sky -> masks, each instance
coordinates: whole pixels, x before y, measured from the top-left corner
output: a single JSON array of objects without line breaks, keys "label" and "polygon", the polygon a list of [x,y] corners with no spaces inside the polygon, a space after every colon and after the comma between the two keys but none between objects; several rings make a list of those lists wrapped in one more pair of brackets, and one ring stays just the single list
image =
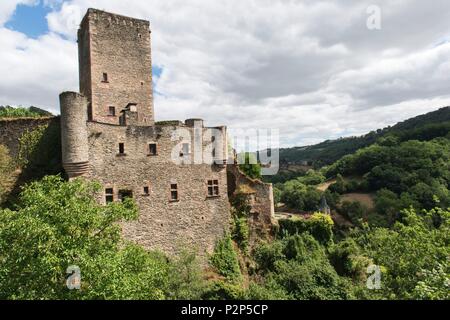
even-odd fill
[{"label": "sky", "polygon": [[203,118],[209,126],[224,125],[239,129],[279,129],[281,147],[307,145],[344,136],[359,135],[450,105],[450,2],[446,0],[425,1],[421,0],[357,0],[335,1],[313,0],[223,0],[214,1],[194,0],[0,0],[0,105],[33,105],[59,114],[58,94],[64,91],[78,91],[78,69],[76,31],[87,8],[91,7],[147,20],[151,23],[156,120]]}]

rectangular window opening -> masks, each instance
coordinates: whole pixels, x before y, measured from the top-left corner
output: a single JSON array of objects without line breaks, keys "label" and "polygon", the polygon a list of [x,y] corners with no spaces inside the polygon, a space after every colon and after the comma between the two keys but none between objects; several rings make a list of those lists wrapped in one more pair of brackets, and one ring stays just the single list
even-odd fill
[{"label": "rectangular window opening", "polygon": [[106,203],[110,203],[114,201],[114,193],[113,188],[106,188],[105,191],[105,199]]},{"label": "rectangular window opening", "polygon": [[130,190],[119,190],[119,200],[122,201],[123,201],[128,198],[132,199],[133,197],[133,192]]},{"label": "rectangular window opening", "polygon": [[219,196],[219,184],[218,180],[208,180],[208,196],[210,197],[214,197]]},{"label": "rectangular window opening", "polygon": [[150,188],[148,186],[144,186],[143,191],[145,196],[148,196],[150,193]]},{"label": "rectangular window opening", "polygon": [[103,73],[102,78],[102,82],[107,83],[108,81],[108,74],[107,73]]},{"label": "rectangular window opening", "polygon": [[178,185],[176,184],[171,184],[170,189],[171,187],[171,201],[177,201],[179,200],[178,193]]},{"label": "rectangular window opening", "polygon": [[149,144],[149,155],[157,155],[157,144],[153,143]]},{"label": "rectangular window opening", "polygon": [[125,154],[125,148],[124,143],[119,143],[119,154]]},{"label": "rectangular window opening", "polygon": [[116,108],[113,106],[109,106],[108,113],[109,116],[116,116]]}]

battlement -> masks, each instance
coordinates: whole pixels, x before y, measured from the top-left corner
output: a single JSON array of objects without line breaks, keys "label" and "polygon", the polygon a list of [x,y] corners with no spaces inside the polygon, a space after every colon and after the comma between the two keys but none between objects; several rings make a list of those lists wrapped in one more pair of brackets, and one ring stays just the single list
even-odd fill
[{"label": "battlement", "polygon": [[87,12],[81,22],[80,29],[90,22],[93,23],[106,23],[111,25],[126,26],[139,28],[146,29],[150,32],[150,22],[146,20],[134,18],[126,16],[108,12],[92,8],[89,8]]}]

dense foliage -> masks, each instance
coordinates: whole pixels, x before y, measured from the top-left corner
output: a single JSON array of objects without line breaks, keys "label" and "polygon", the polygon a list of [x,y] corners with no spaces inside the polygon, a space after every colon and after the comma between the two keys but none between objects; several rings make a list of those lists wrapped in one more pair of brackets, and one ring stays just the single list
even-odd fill
[{"label": "dense foliage", "polygon": [[32,106],[28,108],[22,107],[0,106],[0,118],[31,118],[48,117],[53,116],[51,113],[42,109],[35,107]]},{"label": "dense foliage", "polygon": [[[133,202],[113,203],[103,207],[97,203],[92,195],[99,189],[95,184],[87,184],[81,181],[65,182],[59,177],[49,176],[26,187],[21,195],[19,207],[14,211],[6,209],[0,211],[0,299],[149,299],[198,298],[201,293],[199,289],[199,275],[191,271],[196,269],[191,258],[170,263],[161,253],[144,251],[144,248],[122,241],[119,222],[136,218],[137,210]],[[69,290],[66,286],[66,269],[71,266],[78,266],[81,271],[81,290]]]},{"label": "dense foliage", "polygon": [[258,162],[256,156],[252,153],[246,153],[242,155],[239,155],[239,157],[243,157],[243,163],[239,165],[240,170],[246,174],[249,177],[253,179],[260,179],[261,177],[261,166]]}]

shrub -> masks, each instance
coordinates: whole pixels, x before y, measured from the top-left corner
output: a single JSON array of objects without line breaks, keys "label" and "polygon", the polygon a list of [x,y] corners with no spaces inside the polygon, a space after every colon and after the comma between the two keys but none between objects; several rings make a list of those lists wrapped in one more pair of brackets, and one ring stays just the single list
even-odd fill
[{"label": "shrub", "polygon": [[288,234],[289,235],[302,234],[300,233],[308,232],[318,241],[323,244],[328,244],[332,240],[333,236],[333,229],[334,223],[330,216],[326,214],[320,213],[314,213],[310,219],[295,218],[291,219],[280,219],[279,222],[280,229],[279,230],[279,234],[282,235]]},{"label": "shrub", "polygon": [[233,222],[234,220],[234,224],[232,236],[233,240],[237,243],[240,249],[244,252],[246,252],[248,248],[249,242],[249,229],[248,222],[246,217],[239,218],[235,216]]},{"label": "shrub", "polygon": [[210,259],[211,263],[215,268],[219,274],[231,280],[236,280],[241,277],[241,273],[239,265],[237,253],[234,249],[232,240],[230,235],[226,234],[223,238],[217,241],[214,251]]}]

